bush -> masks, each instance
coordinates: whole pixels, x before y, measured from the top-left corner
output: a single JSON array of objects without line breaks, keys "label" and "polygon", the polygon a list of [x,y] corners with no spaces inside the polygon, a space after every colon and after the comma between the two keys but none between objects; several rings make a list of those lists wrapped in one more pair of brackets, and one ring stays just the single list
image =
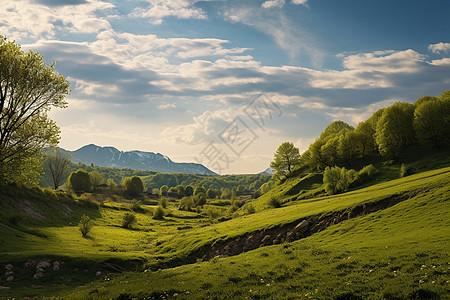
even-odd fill
[{"label": "bush", "polygon": [[124,188],[126,193],[130,195],[134,195],[136,196],[142,194],[144,190],[144,187],[141,178],[137,176],[133,176],[133,177],[124,178],[122,181],[122,185]]},{"label": "bush", "polygon": [[160,220],[164,219],[164,213],[165,215],[164,209],[160,206],[158,206],[154,211],[153,213],[153,217],[151,218],[158,220]]},{"label": "bush", "polygon": [[222,215],[222,214],[221,210],[220,210],[216,208],[208,207],[209,208],[205,209],[205,213],[212,219],[216,219]]},{"label": "bush", "polygon": [[401,166],[400,171],[400,177],[403,177],[411,175],[415,173],[415,169],[412,167],[403,163]]},{"label": "bush", "polygon": [[122,222],[122,227],[125,228],[131,228],[137,221],[136,216],[134,214],[130,213],[126,213],[123,217]]},{"label": "bush", "polygon": [[142,205],[142,202],[138,200],[134,199],[133,201],[132,199],[131,209],[136,212],[143,212],[144,210],[141,205]]},{"label": "bush", "polygon": [[83,215],[79,223],[79,229],[82,234],[83,237],[87,236],[87,235],[91,230],[93,226],[92,219],[91,221],[90,217],[84,214]]},{"label": "bush", "polygon": [[244,210],[246,215],[247,215],[255,213],[255,209],[252,204],[247,204],[249,205],[244,206]]},{"label": "bush", "polygon": [[92,188],[92,184],[90,175],[84,170],[80,169],[80,170],[71,173],[67,181],[67,186],[73,191],[77,193],[81,193],[90,191]]},{"label": "bush", "polygon": [[282,204],[281,201],[273,196],[271,196],[268,203],[269,207],[273,208],[277,208],[281,207]]},{"label": "bush", "polygon": [[192,198],[193,197],[183,197],[180,202],[179,209],[182,210],[186,210],[191,211],[193,206],[194,206],[194,202]]},{"label": "bush", "polygon": [[369,181],[370,179],[374,177],[377,172],[376,168],[371,164],[370,164],[361,169],[358,173],[358,178],[356,183],[359,184],[365,183]]},{"label": "bush", "polygon": [[202,192],[199,193],[194,196],[194,202],[195,206],[202,206],[206,204],[206,194]]},{"label": "bush", "polygon": [[159,200],[159,206],[163,207],[162,208],[166,209],[168,205],[168,199],[165,197],[161,197]]},{"label": "bush", "polygon": [[337,193],[346,192],[352,183],[358,179],[358,174],[355,170],[337,167],[327,167],[324,172],[323,181],[326,190],[328,194],[332,195]]}]

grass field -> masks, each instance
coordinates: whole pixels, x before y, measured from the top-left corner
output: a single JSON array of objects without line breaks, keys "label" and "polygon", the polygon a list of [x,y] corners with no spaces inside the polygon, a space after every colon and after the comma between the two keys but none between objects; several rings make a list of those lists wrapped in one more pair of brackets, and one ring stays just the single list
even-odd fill
[{"label": "grass field", "polygon": [[[69,299],[112,298],[123,296],[166,298],[242,298],[260,299],[269,297],[284,298],[327,299],[341,296],[345,299],[369,298],[408,299],[424,295],[446,298],[449,294],[449,288],[450,186],[450,168],[443,168],[381,183],[343,194],[286,202],[282,208],[270,209],[220,222],[200,213],[176,210],[176,203],[169,203],[170,214],[163,220],[153,220],[150,215],[155,205],[142,205],[142,211],[136,214],[138,222],[132,229],[121,228],[121,217],[132,208],[129,203],[110,201],[98,206],[62,195],[55,197],[49,192],[36,190],[14,194],[13,190],[4,192],[1,212],[0,265],[3,269],[9,262],[15,266],[15,278],[11,281],[1,274],[0,288],[0,297],[47,296],[64,296]],[[351,209],[357,206],[400,195],[407,199],[392,207],[336,224],[305,239],[261,248],[231,257],[218,257],[202,262],[201,250],[213,244],[235,238],[249,233]],[[31,260],[62,261],[62,267],[56,271],[47,270],[43,278],[33,279],[34,270],[23,265]],[[95,226],[87,238],[83,238],[78,230],[77,223],[82,214],[87,214],[94,220]],[[13,225],[9,219],[18,206],[28,202],[26,211],[34,213],[35,218],[26,218]],[[108,264],[134,271],[120,275],[114,274]],[[297,188],[298,182],[288,186],[290,182],[284,185],[285,189]]]}]

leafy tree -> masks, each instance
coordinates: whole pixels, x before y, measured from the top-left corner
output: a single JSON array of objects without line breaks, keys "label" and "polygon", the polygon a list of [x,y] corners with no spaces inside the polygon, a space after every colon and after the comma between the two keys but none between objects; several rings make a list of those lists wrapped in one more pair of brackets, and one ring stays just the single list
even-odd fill
[{"label": "leafy tree", "polygon": [[216,196],[216,191],[213,189],[208,189],[206,193],[206,197],[210,199],[214,199]]},{"label": "leafy tree", "polygon": [[97,171],[93,171],[89,173],[91,180],[92,185],[94,190],[96,190],[98,185],[104,183],[104,178],[102,174]]},{"label": "leafy tree", "polygon": [[117,187],[117,184],[112,178],[108,178],[106,183],[110,188],[114,188]]},{"label": "leafy tree", "polygon": [[329,167],[325,168],[323,180],[326,190],[330,194],[334,194],[347,191],[350,186],[354,181],[358,179],[358,173],[354,170],[347,170],[346,168],[342,168],[335,166],[337,167]]},{"label": "leafy tree", "polygon": [[143,182],[142,182],[141,178],[137,176],[132,176],[134,177],[124,178],[124,179],[122,183],[126,193],[136,196],[142,194],[144,190]]},{"label": "leafy tree", "polygon": [[92,186],[92,184],[91,179],[89,175],[90,174],[85,171],[80,169],[80,170],[71,173],[68,179],[68,185],[70,189],[77,193],[87,192],[91,190]]},{"label": "leafy tree", "polygon": [[3,180],[24,183],[38,183],[40,173],[42,169],[41,150],[46,147],[55,147],[59,140],[59,129],[53,121],[49,119],[47,113],[53,107],[65,107],[67,103],[63,99],[70,93],[69,84],[64,77],[55,71],[54,65],[46,65],[43,61],[43,57],[33,51],[23,52],[19,46],[0,35],[0,176]]},{"label": "leafy tree", "polygon": [[[443,97],[432,97],[426,96],[426,100],[422,99],[425,97],[420,98],[416,101],[414,115],[413,125],[418,139],[422,146],[428,147],[439,148],[450,144],[450,97],[446,99]],[[444,91],[443,95],[445,95]]]},{"label": "leafy tree", "polygon": [[375,131],[370,122],[367,120],[363,122],[360,122],[354,132],[355,145],[359,153],[364,160],[368,154],[369,154],[375,150],[375,137],[374,139]]},{"label": "leafy tree", "polygon": [[168,205],[168,199],[165,197],[161,197],[159,200],[159,206],[163,207],[162,208],[166,209]]},{"label": "leafy tree", "polygon": [[207,198],[205,193],[201,192],[194,196],[194,202],[195,206],[202,206],[206,204],[206,200]]},{"label": "leafy tree", "polygon": [[406,102],[397,102],[384,110],[380,118],[377,123],[376,132],[376,142],[378,146],[380,154],[388,157],[397,158],[403,147],[411,144],[415,141],[415,136],[413,128],[414,105]]},{"label": "leafy tree", "polygon": [[203,186],[199,186],[197,187],[196,187],[194,191],[194,195],[199,195],[197,194],[202,193],[206,194],[206,191],[204,187]]},{"label": "leafy tree", "polygon": [[185,195],[186,189],[186,187],[182,185],[177,185],[176,187],[178,195],[182,196],[181,197]]},{"label": "leafy tree", "polygon": [[184,210],[191,211],[193,206],[194,206],[194,202],[192,198],[193,197],[183,197],[180,202],[179,207],[180,210]]},{"label": "leafy tree", "polygon": [[294,169],[299,166],[300,162],[300,156],[299,149],[295,147],[293,143],[287,142],[283,142],[278,148],[274,155],[274,160],[271,162],[270,167],[275,170],[278,177],[281,178],[289,177]]},{"label": "leafy tree", "polygon": [[160,191],[160,195],[162,195],[167,196],[168,194],[169,187],[167,185],[163,185],[162,187],[161,185]]},{"label": "leafy tree", "polygon": [[342,121],[335,121],[333,122],[325,128],[325,130],[321,133],[320,138],[320,139],[324,139],[330,136],[334,136],[339,133],[343,130],[353,130],[354,128],[350,125]]},{"label": "leafy tree", "polygon": [[90,217],[84,214],[83,215],[79,223],[79,229],[82,234],[83,237],[87,236],[87,235],[91,230],[93,226],[92,219],[91,221]]},{"label": "leafy tree", "polygon": [[185,191],[185,195],[188,196],[192,196],[194,192],[194,190],[192,186],[188,185],[187,187],[186,185]]},{"label": "leafy tree", "polygon": [[47,152],[46,157],[46,163],[51,174],[54,189],[57,189],[60,185],[63,177],[70,169],[70,165],[71,163],[69,159],[70,154],[64,152],[59,149],[56,149],[50,152]]},{"label": "leafy tree", "polygon": [[223,188],[220,198],[223,199],[231,199],[231,190],[228,188]]}]

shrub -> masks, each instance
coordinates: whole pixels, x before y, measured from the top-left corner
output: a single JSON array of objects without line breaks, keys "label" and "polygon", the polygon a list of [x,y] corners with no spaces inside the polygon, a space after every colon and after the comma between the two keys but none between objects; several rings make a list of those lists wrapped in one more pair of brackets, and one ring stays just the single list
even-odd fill
[{"label": "shrub", "polygon": [[137,195],[135,196],[142,194],[144,190],[144,187],[141,178],[137,176],[133,176],[133,177],[124,178],[122,181],[122,185],[124,188],[126,193],[130,195]]},{"label": "shrub", "polygon": [[194,202],[195,206],[202,206],[206,204],[206,194],[202,192],[199,193],[194,196]]},{"label": "shrub", "polygon": [[374,177],[377,172],[376,168],[371,164],[370,164],[361,169],[358,173],[358,177],[357,184],[360,184],[368,182],[370,179]]},{"label": "shrub", "polygon": [[252,204],[247,204],[249,205],[244,206],[245,214],[247,214],[247,215],[255,213],[255,209]]},{"label": "shrub", "polygon": [[282,206],[281,201],[273,196],[271,196],[268,203],[269,207],[274,208],[278,208]]},{"label": "shrub", "polygon": [[122,227],[125,228],[131,228],[137,221],[136,216],[134,214],[130,213],[126,213],[123,217],[122,222]]},{"label": "shrub", "polygon": [[191,211],[193,206],[194,206],[194,202],[192,198],[193,197],[183,197],[180,202],[179,209],[182,210],[186,210]]},{"label": "shrub", "polygon": [[93,226],[92,219],[91,221],[90,217],[84,214],[83,215],[79,223],[79,229],[82,234],[83,237],[87,236],[87,235],[91,230]]},{"label": "shrub", "polygon": [[222,214],[221,210],[220,210],[216,208],[208,207],[209,208],[205,209],[205,213],[212,219],[216,219],[222,215]]},{"label": "shrub", "polygon": [[154,210],[153,215],[152,219],[160,220],[164,219],[164,209],[160,206],[159,206]]},{"label": "shrub", "polygon": [[168,199],[165,197],[161,197],[159,200],[159,206],[163,207],[162,208],[166,209],[168,205]]},{"label": "shrub", "polygon": [[134,199],[133,201],[132,199],[131,209],[136,212],[143,212],[144,210],[141,205],[142,205],[142,202],[138,200]]},{"label": "shrub", "polygon": [[84,170],[80,169],[80,170],[71,173],[67,181],[67,186],[72,190],[77,193],[87,192],[91,190],[92,188],[92,184],[90,175]]},{"label": "shrub", "polygon": [[327,167],[324,172],[323,181],[326,190],[329,195],[344,192],[346,192],[350,186],[354,181],[358,179],[358,174],[355,170],[343,168],[337,167]]},{"label": "shrub", "polygon": [[403,163],[401,166],[400,171],[400,177],[403,177],[411,175],[415,173],[415,172],[414,168],[410,166]]}]

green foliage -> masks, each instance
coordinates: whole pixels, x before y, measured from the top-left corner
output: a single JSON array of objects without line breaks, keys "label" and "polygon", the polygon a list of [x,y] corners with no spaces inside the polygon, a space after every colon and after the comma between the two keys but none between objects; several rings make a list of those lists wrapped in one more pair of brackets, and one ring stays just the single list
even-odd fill
[{"label": "green foliage", "polygon": [[321,133],[320,138],[322,140],[327,138],[328,137],[337,135],[339,133],[344,130],[352,131],[354,128],[350,125],[342,121],[335,121],[333,122],[325,128],[325,130]]},{"label": "green foliage", "polygon": [[122,223],[122,227],[125,228],[132,228],[133,225],[137,223],[137,219],[135,214],[129,213],[127,212],[124,216],[123,214]]},{"label": "green foliage", "polygon": [[343,168],[337,167],[327,167],[324,172],[323,179],[327,193],[331,195],[347,191],[350,186],[354,181],[358,179],[358,174],[355,170]]},{"label": "green foliage", "polygon": [[70,169],[70,154],[64,152],[57,148],[53,150],[47,152],[45,156],[45,163],[49,170],[51,175],[54,189],[57,189],[60,185],[64,176]]},{"label": "green foliage", "polygon": [[42,155],[41,150],[48,146],[55,147],[59,140],[59,129],[46,113],[53,107],[66,107],[64,97],[70,93],[69,84],[64,77],[56,72],[54,65],[46,65],[41,55],[32,51],[24,52],[19,46],[0,35],[0,110],[1,114],[0,123],[0,179],[4,181],[15,182],[23,184],[37,184],[39,180],[39,175],[42,169]]},{"label": "green foliage", "polygon": [[415,138],[413,127],[414,105],[406,102],[397,102],[385,109],[377,123],[375,138],[380,154],[390,158],[397,158],[404,147],[410,145],[414,142]]},{"label": "green foliage", "polygon": [[191,196],[189,197],[183,197],[180,201],[179,208],[180,210],[184,210],[191,211],[194,206],[194,201]]},{"label": "green foliage", "polygon": [[168,205],[168,199],[165,197],[161,197],[159,200],[159,206],[163,207],[162,208],[166,209]]},{"label": "green foliage", "polygon": [[143,193],[144,189],[143,183],[140,177],[136,176],[134,176],[130,178],[124,178],[122,181],[122,185],[124,189],[127,194],[137,196]]},{"label": "green foliage", "polygon": [[426,96],[419,99],[415,102],[416,107],[414,113],[414,118],[413,125],[418,139],[422,146],[429,148],[439,148],[450,145],[450,98],[445,98],[445,93],[444,91],[440,97],[432,97]]},{"label": "green foliage", "polygon": [[102,174],[97,171],[93,170],[95,171],[93,171],[89,173],[91,180],[92,185],[94,190],[96,190],[98,185],[103,184],[104,182],[104,178]]},{"label": "green foliage", "polygon": [[223,188],[220,196],[221,199],[231,199],[231,190],[228,188]]},{"label": "green foliage", "polygon": [[134,199],[133,201],[132,199],[131,205],[131,209],[136,212],[142,212],[145,210],[142,207],[142,202],[139,200]]},{"label": "green foliage", "polygon": [[284,142],[279,146],[274,155],[274,160],[271,162],[270,167],[275,170],[278,177],[283,178],[289,177],[295,169],[299,167],[300,163],[300,156],[299,149],[295,147],[293,143],[288,142]]},{"label": "green foliage", "polygon": [[206,193],[206,197],[209,199],[213,199],[216,198],[217,194],[216,195],[216,190],[212,189],[208,189]]},{"label": "green foliage", "polygon": [[165,213],[163,207],[161,206],[159,206],[154,210],[152,218],[157,220],[161,220],[165,218],[164,217]]},{"label": "green foliage", "polygon": [[111,178],[108,178],[106,182],[107,185],[111,188],[115,188],[117,187],[117,183]]},{"label": "green foliage", "polygon": [[187,187],[186,185],[185,192],[185,196],[192,196],[194,192],[194,190],[192,186],[188,185]]},{"label": "green foliage", "polygon": [[206,191],[204,187],[203,186],[199,186],[195,188],[194,192],[194,196],[199,194],[200,193],[206,194]]},{"label": "green foliage", "polygon": [[254,206],[252,204],[248,204],[243,207],[245,208],[243,208],[246,215],[252,214],[256,212]]},{"label": "green foliage", "polygon": [[282,206],[282,205],[281,201],[277,198],[273,196],[271,196],[268,203],[269,207],[274,208],[278,208]]},{"label": "green foliage", "polygon": [[89,216],[83,214],[79,223],[79,229],[82,234],[83,237],[87,236],[87,234],[91,231],[93,227],[93,223]]},{"label": "green foliage", "polygon": [[198,206],[202,206],[206,204],[206,197],[205,193],[201,192],[199,193],[194,196],[194,203],[196,207]]},{"label": "green foliage", "polygon": [[411,175],[415,173],[415,171],[413,167],[406,164],[402,163],[400,170],[400,177],[405,177]]},{"label": "green foliage", "polygon": [[223,214],[221,210],[213,207],[208,207],[203,211],[212,219],[216,219],[222,216]]},{"label": "green foliage", "polygon": [[87,192],[91,190],[92,188],[92,184],[90,174],[83,170],[78,170],[78,171],[71,173],[68,179],[68,187],[73,191],[77,193]]},{"label": "green foliage", "polygon": [[169,188],[167,185],[164,185],[160,187],[160,195],[167,196],[168,196],[168,192]]}]

